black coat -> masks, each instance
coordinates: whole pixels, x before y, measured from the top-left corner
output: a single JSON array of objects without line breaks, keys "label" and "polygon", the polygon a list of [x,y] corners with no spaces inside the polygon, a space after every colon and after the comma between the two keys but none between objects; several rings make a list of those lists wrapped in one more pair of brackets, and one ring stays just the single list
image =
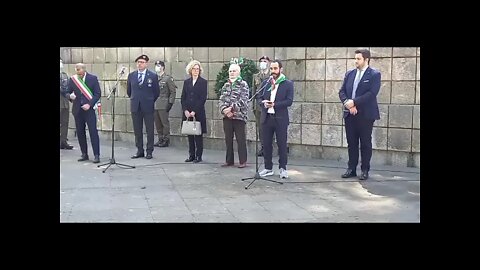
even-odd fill
[{"label": "black coat", "polygon": [[185,121],[186,119],[184,112],[186,110],[195,112],[196,120],[201,122],[202,128],[202,134],[207,132],[206,120],[205,105],[207,98],[208,91],[207,90],[207,80],[199,76],[194,86],[192,84],[192,76],[184,81],[181,97],[182,113],[182,120]]}]

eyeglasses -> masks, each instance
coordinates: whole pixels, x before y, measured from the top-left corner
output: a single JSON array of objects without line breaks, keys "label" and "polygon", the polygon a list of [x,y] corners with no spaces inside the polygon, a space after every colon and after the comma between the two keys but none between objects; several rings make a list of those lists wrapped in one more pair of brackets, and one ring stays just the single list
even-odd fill
[{"label": "eyeglasses", "polygon": [[144,64],[147,62],[145,61],[137,61],[137,63]]}]

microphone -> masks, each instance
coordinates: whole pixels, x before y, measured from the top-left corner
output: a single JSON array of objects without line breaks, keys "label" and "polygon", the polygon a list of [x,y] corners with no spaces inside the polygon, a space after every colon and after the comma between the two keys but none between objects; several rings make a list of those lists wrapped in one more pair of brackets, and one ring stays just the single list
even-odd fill
[{"label": "microphone", "polygon": [[124,74],[126,67],[124,66],[123,65],[119,74],[122,75]]}]

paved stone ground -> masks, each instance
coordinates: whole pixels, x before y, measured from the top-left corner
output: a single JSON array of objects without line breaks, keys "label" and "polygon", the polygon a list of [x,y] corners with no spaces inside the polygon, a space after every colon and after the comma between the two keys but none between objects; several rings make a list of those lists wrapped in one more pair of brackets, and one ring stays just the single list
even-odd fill
[{"label": "paved stone ground", "polygon": [[[346,164],[334,161],[289,159],[288,168],[290,179],[280,180],[278,173],[278,157],[274,157],[275,175],[267,178],[285,183],[279,184],[258,179],[248,189],[244,188],[249,182],[240,179],[255,176],[255,158],[250,152],[248,168],[240,169],[235,167],[221,168],[225,155],[224,151],[204,150],[204,163],[197,164],[183,163],[188,153],[187,148],[170,147],[166,148],[155,148],[152,160],[142,158],[133,160],[129,157],[135,153],[135,144],[115,141],[115,158],[117,162],[136,166],[136,169],[124,169],[113,164],[105,173],[101,172],[106,166],[99,168],[91,162],[77,162],[80,152],[77,141],[71,138],[69,143],[75,146],[74,150],[60,150],[60,222],[269,222],[420,222],[420,169],[388,166],[375,166],[371,168],[369,180],[360,181],[356,178],[343,179],[339,176],[345,171]],[[109,162],[111,155],[111,141],[101,139],[101,164]],[[93,159],[89,142],[89,159]],[[264,168],[262,162],[259,170]]]}]

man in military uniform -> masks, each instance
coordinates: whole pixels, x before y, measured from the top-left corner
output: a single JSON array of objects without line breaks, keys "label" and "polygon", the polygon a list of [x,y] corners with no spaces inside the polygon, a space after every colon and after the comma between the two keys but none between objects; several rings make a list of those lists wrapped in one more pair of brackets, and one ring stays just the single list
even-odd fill
[{"label": "man in military uniform", "polygon": [[175,101],[176,93],[176,86],[173,77],[165,73],[165,63],[162,61],[155,61],[155,70],[159,78],[159,83],[160,95],[155,104],[154,120],[159,140],[154,146],[163,147],[169,147],[170,132],[169,113]]},{"label": "man in military uniform", "polygon": [[[259,64],[260,71],[256,74],[254,74],[255,90],[257,92],[262,82],[267,79],[270,75],[269,68],[270,62],[270,58],[267,56],[262,56],[259,60]],[[258,138],[259,138],[261,143],[261,147],[258,152],[257,155],[259,156],[263,156],[263,131],[262,126],[260,123],[261,111],[261,107],[259,106],[252,106],[256,119],[256,125],[257,123],[259,133]],[[255,92],[251,93],[255,95]]]},{"label": "man in military uniform", "polygon": [[68,75],[63,70],[63,61],[60,57],[60,149],[65,149],[69,150],[73,149],[73,146],[67,143],[67,139],[69,119],[69,102],[70,104],[68,89]]}]

